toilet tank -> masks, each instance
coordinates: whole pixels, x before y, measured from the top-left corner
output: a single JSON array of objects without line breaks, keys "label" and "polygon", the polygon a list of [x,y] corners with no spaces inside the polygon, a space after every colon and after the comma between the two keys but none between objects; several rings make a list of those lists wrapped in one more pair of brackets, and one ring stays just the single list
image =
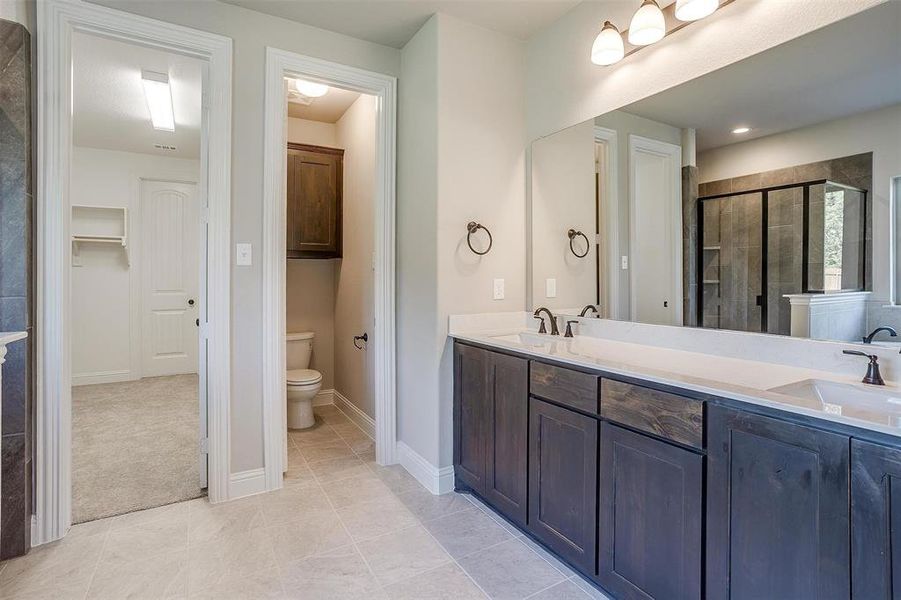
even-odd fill
[{"label": "toilet tank", "polygon": [[297,369],[305,369],[309,368],[310,364],[314,334],[313,332],[286,333],[286,367],[288,370]]}]

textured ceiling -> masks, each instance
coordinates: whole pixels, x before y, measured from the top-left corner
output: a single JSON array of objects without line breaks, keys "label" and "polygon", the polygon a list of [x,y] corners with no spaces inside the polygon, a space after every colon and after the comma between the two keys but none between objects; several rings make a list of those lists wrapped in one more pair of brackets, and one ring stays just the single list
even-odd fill
[{"label": "textured ceiling", "polygon": [[402,48],[434,13],[441,12],[468,22],[524,39],[551,23],[580,3],[576,0],[444,0],[440,1],[428,0],[220,0],[227,3],[288,19],[380,44],[397,48]]},{"label": "textured ceiling", "polygon": [[298,118],[329,123],[336,123],[350,106],[360,97],[361,93],[332,87],[325,96],[310,99],[310,105],[305,105],[288,100],[288,116]]},{"label": "textured ceiling", "polygon": [[[74,33],[73,38],[74,114],[74,144],[80,146],[198,159],[200,151],[201,101],[201,61],[187,57],[80,33]],[[176,126],[174,132],[156,131],[152,127],[141,80],[141,69],[169,74]],[[177,151],[156,150],[154,143],[175,146]]]}]

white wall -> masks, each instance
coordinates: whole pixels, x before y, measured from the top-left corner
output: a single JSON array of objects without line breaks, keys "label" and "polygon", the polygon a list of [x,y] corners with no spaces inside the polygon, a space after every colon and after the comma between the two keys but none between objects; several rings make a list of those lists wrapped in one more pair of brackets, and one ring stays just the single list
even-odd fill
[{"label": "white wall", "polygon": [[255,263],[252,267],[234,267],[232,271],[232,351],[231,428],[230,437],[232,473],[263,467],[262,418],[262,275],[259,258],[262,229],[264,75],[265,47],[270,46],[390,75],[397,75],[400,70],[400,51],[391,48],[219,2],[188,0],[176,2],[161,2],[153,0],[93,0],[98,4],[227,36],[233,40],[232,219],[232,241],[253,243]]},{"label": "white wall", "polygon": [[6,20],[16,22],[21,24],[33,35],[36,18],[36,4],[34,0],[0,0],[0,20]]},{"label": "white wall", "polygon": [[335,261],[336,277],[335,308],[335,389],[368,416],[375,418],[373,355],[370,350],[358,350],[353,343],[353,337],[367,331],[372,337],[374,321],[374,276],[373,267],[374,237],[374,204],[376,153],[376,115],[377,97],[362,94],[336,123],[338,146],[345,149],[343,171],[344,182],[343,203],[343,255],[341,260]]},{"label": "white wall", "polygon": [[622,29],[627,27],[638,2],[616,0],[611,2],[583,2],[550,26],[528,40],[527,49],[525,98],[527,102],[527,131],[529,139],[548,134],[616,109],[732,63],[879,4],[885,0],[844,0],[738,1],[726,6],[710,17],[681,31],[611,67],[594,66],[589,59],[590,47],[604,20],[609,19]]},{"label": "white wall", "polygon": [[123,206],[129,209],[129,232],[128,248],[130,267],[122,250],[106,245],[82,245],[80,253],[81,266],[72,268],[72,291],[71,306],[73,321],[72,340],[73,384],[136,379],[141,377],[140,267],[141,263],[140,178],[165,179],[197,182],[200,170],[199,161],[144,154],[74,147],[71,177],[71,203],[102,206]]},{"label": "white wall", "polygon": [[871,194],[873,210],[873,301],[883,302],[890,301],[890,256],[891,222],[890,218],[891,178],[901,175],[901,104],[791,131],[710,150],[698,154],[699,182],[712,181],[873,151],[873,189]]},{"label": "white wall", "polygon": [[[535,141],[531,148],[531,203],[532,307],[544,306],[553,309],[572,309],[596,303],[597,254],[594,236],[596,229],[596,195],[594,126],[591,120]],[[589,254],[581,259],[575,256],[570,249],[567,231],[571,228],[582,231],[589,239]],[[556,279],[556,298],[548,298],[546,294],[546,281],[549,277]],[[584,241],[580,237],[575,248],[580,251],[584,246]]]},{"label": "white wall", "polygon": [[[439,14],[433,17],[403,50],[400,99],[401,122],[400,133],[398,217],[399,235],[398,327],[399,345],[399,439],[435,466],[446,466],[452,463],[452,345],[446,338],[448,314],[456,313],[517,310],[525,303],[524,147],[523,46],[518,40]],[[466,223],[473,220],[483,223],[495,237],[491,253],[478,258],[466,246]],[[492,300],[493,278],[505,278],[506,299]]]},{"label": "white wall", "polygon": [[397,280],[396,285],[397,339],[397,434],[399,439],[411,447],[433,465],[439,466],[438,362],[445,338],[439,336],[437,252],[438,194],[438,51],[439,17],[434,15],[403,48],[398,92],[397,217]]},{"label": "white wall", "polygon": [[338,147],[336,124],[291,117],[287,117],[287,138],[288,142],[303,143],[328,147]]}]

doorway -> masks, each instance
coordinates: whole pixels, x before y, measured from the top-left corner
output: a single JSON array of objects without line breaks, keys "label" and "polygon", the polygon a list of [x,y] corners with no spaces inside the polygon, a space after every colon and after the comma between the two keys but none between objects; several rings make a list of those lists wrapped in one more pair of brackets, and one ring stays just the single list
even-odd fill
[{"label": "doorway", "polygon": [[[187,386],[196,425],[189,426],[190,448],[185,477],[198,487],[204,469],[201,451],[208,447],[208,493],[212,503],[228,499],[228,399],[230,384],[229,304],[230,290],[230,104],[231,42],[226,38],[85,3],[49,0],[38,4],[38,26],[45,34],[38,37],[39,82],[44,101],[39,103],[38,182],[37,267],[37,374],[35,472],[35,520],[31,541],[36,545],[62,538],[73,520],[73,385],[131,384],[143,368],[142,346],[138,335],[128,335],[126,345],[116,347],[120,365],[109,372],[84,370],[83,358],[94,360],[112,347],[82,335],[80,339],[95,345],[94,352],[76,352],[74,346],[81,323],[74,318],[72,301],[78,284],[84,292],[91,288],[77,282],[73,271],[96,259],[116,268],[128,283],[118,288],[119,297],[105,296],[92,317],[100,321],[116,312],[130,333],[141,330],[141,313],[129,299],[142,297],[141,279],[137,275],[141,257],[140,199],[142,179],[194,185],[197,213],[197,264],[193,270],[198,283],[194,321],[197,338],[194,386]],[[81,131],[71,111],[75,103],[74,60],[78,35],[142,51],[154,51],[199,62],[199,102],[195,168],[190,174],[180,169],[162,169],[146,176],[137,170],[95,161],[97,168],[108,166],[115,177],[96,179],[97,186],[87,188],[88,197],[97,199],[105,193],[116,201],[95,202],[76,198],[80,155],[107,152],[96,139],[117,131],[104,121]],[[145,89],[144,81],[163,83],[164,70],[158,68],[148,73],[128,73],[129,83]],[[100,229],[87,232],[87,239],[73,239],[84,223]],[[81,153],[75,145],[85,132],[94,142],[82,142],[87,150]],[[184,146],[181,142],[154,149],[164,154]],[[144,143],[144,137],[125,135],[123,142]],[[119,113],[126,116],[136,104],[131,101]],[[119,192],[112,183],[117,176],[125,182]],[[113,327],[94,329],[113,338]],[[149,101],[141,97],[141,111],[150,111]],[[129,432],[122,426],[113,432],[124,438]],[[177,114],[180,101],[173,95],[171,105]],[[142,154],[133,148],[115,150],[128,154]],[[76,381],[72,374],[97,376]],[[175,133],[187,130],[175,121]],[[100,81],[118,74],[109,71]],[[171,122],[161,128],[172,130]]]},{"label": "doorway", "polygon": [[206,294],[200,273],[202,225],[199,197],[203,62],[194,58],[75,31],[72,37],[72,163],[70,171],[71,296],[72,334],[72,522],[78,523],[200,497],[207,482],[206,459],[201,452],[207,398],[201,396],[199,313]]},{"label": "doorway", "polygon": [[286,350],[285,346],[287,281],[285,268],[287,219],[285,199],[287,183],[286,78],[296,79],[372,96],[374,101],[375,122],[374,184],[371,223],[373,238],[371,258],[367,266],[372,269],[372,330],[367,332],[367,350],[372,369],[375,459],[380,464],[394,464],[396,449],[394,268],[396,80],[392,77],[267,47],[266,71],[264,229],[263,252],[264,295],[263,346],[264,407],[264,454],[266,489],[282,488],[287,445],[286,400]]}]

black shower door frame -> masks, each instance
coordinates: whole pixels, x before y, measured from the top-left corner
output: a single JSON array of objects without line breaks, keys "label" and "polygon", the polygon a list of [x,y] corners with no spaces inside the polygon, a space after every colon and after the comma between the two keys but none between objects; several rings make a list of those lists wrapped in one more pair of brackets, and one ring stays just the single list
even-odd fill
[{"label": "black shower door frame", "polygon": [[[868,194],[866,190],[838,183],[828,179],[810,181],[772,186],[698,197],[697,210],[697,275],[699,283],[696,287],[697,326],[703,328],[703,307],[704,287],[703,283],[704,223],[704,202],[742,195],[761,194],[761,293],[757,298],[757,304],[761,309],[761,333],[768,333],[768,233],[769,193],[787,189],[802,188],[802,248],[801,271],[801,293],[825,293],[824,289],[811,289],[808,284],[809,274],[809,226],[810,190],[812,186],[829,184],[862,194],[861,240],[865,250],[866,237]],[[861,265],[860,279],[862,287],[852,290],[842,291],[860,291],[864,289],[866,278],[866,259],[864,255]]]}]

